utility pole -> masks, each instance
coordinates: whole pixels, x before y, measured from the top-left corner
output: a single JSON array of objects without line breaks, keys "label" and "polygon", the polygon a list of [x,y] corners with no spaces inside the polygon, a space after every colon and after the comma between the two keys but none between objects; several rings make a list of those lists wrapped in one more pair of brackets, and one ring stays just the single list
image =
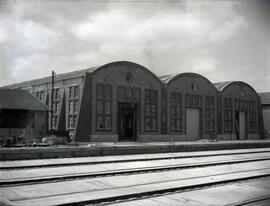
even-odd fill
[{"label": "utility pole", "polygon": [[51,87],[51,119],[50,117],[51,122],[50,127],[51,127],[50,129],[52,132],[53,126],[53,100],[54,86],[54,79],[56,74],[52,69]]}]

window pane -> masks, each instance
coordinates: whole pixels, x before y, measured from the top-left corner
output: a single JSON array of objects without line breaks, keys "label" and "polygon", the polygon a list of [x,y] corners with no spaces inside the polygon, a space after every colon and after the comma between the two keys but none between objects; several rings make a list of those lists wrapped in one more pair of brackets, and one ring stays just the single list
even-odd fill
[{"label": "window pane", "polygon": [[104,129],[103,123],[103,119],[102,116],[98,115],[97,118],[97,129]]},{"label": "window pane", "polygon": [[69,98],[72,98],[73,96],[73,87],[69,87]]},{"label": "window pane", "polygon": [[151,116],[152,117],[156,117],[156,105],[152,105],[151,108],[151,113],[152,111]]},{"label": "window pane", "polygon": [[103,101],[99,100],[97,102],[97,114],[103,114],[103,107],[102,102]]},{"label": "window pane", "polygon": [[150,130],[150,119],[149,118],[145,118],[145,128],[146,130]]},{"label": "window pane", "polygon": [[111,102],[110,101],[106,101],[105,104],[105,113],[106,115],[110,115],[111,113]]},{"label": "window pane", "polygon": [[98,99],[102,99],[103,97],[103,89],[102,85],[97,85],[97,97]]},{"label": "window pane", "polygon": [[75,129],[77,118],[77,116],[75,114],[73,117],[73,126]]},{"label": "window pane", "polygon": [[78,106],[78,100],[74,100],[74,113],[78,112],[78,108],[79,104]]},{"label": "window pane", "polygon": [[78,97],[79,95],[79,86],[74,86],[74,97]]},{"label": "window pane", "polygon": [[69,101],[69,113],[73,113],[74,112],[73,107],[73,101]]},{"label": "window pane", "polygon": [[152,130],[156,130],[156,118],[152,118],[151,121],[152,119],[152,129],[151,127]]},{"label": "window pane", "polygon": [[111,87],[109,86],[105,86],[105,92],[104,96],[105,94],[105,99],[106,99],[110,100],[111,98],[111,94],[112,96],[111,91]]},{"label": "window pane", "polygon": [[111,129],[111,121],[110,116],[105,116],[105,129],[109,129],[107,130]]}]

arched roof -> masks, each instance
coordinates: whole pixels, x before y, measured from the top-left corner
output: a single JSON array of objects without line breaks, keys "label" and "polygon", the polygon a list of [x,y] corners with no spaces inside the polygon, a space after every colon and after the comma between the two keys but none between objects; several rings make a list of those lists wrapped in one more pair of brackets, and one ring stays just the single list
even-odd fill
[{"label": "arched roof", "polygon": [[162,81],[153,73],[148,69],[145,67],[139,64],[133,62],[127,61],[116,61],[114,62],[113,62],[103,65],[99,67],[93,68],[93,70],[87,72],[91,72],[93,75],[102,70],[106,69],[110,66],[119,65],[124,65],[126,64],[133,65],[147,73],[155,79],[161,84],[162,84]]},{"label": "arched roof", "polygon": [[197,73],[185,72],[186,73],[174,74],[167,75],[161,76],[159,77],[163,83],[167,84],[168,85],[172,82],[176,80],[181,77],[189,76],[196,77],[200,78],[206,81],[214,90],[218,91],[217,89],[212,82],[205,77]]},{"label": "arched roof", "polygon": [[252,90],[257,96],[259,96],[255,89],[250,85],[244,82],[240,81],[228,81],[226,82],[222,82],[214,83],[215,87],[221,92],[222,92],[228,87],[235,84],[241,84],[246,86]]}]

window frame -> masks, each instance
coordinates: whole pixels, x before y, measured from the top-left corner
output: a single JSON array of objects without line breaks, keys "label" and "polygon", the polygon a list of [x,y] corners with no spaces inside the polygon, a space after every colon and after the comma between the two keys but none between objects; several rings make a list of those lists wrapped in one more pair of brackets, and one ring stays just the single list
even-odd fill
[{"label": "window frame", "polygon": [[205,96],[205,132],[208,133],[214,133],[216,131],[215,124],[216,120],[215,115],[215,96]]},{"label": "window frame", "polygon": [[[233,101],[231,97],[224,97],[223,100],[223,131],[226,133],[231,133],[233,130]],[[226,125],[230,125],[231,126],[227,129]],[[226,114],[228,114],[228,118],[226,118]]]},{"label": "window frame", "polygon": [[[144,131],[149,132],[156,132],[158,129],[158,117],[157,119],[158,113],[158,91],[154,89],[145,89],[144,92],[145,99],[144,100]],[[150,128],[148,130],[147,125],[147,119],[149,119],[150,124]],[[155,94],[155,102],[153,101],[152,100],[152,94]],[[151,124],[153,126],[153,119],[155,122],[155,128],[151,128]],[[149,115],[147,115],[147,111],[146,110],[147,106],[149,106]],[[146,99],[148,91],[149,93],[149,100],[148,102],[147,97]],[[153,105],[155,108],[155,112],[153,112]]]},{"label": "window frame", "polygon": [[[179,92],[171,92],[170,95],[170,131],[173,132],[177,132],[181,133],[183,131],[182,116],[182,94]],[[180,121],[180,125],[179,130],[177,127],[177,121]],[[174,98],[177,100],[173,101],[173,98],[174,94],[175,96]],[[176,111],[174,115],[173,113],[173,110]],[[179,114],[177,114],[178,112],[177,112],[179,108]],[[176,129],[173,129],[174,128]]]},{"label": "window frame", "polygon": [[[98,83],[96,85],[96,131],[112,131],[113,124],[112,123],[112,117],[113,113],[112,109],[113,103],[113,86],[108,84]],[[109,117],[110,121],[110,127],[108,128],[105,127],[106,119]],[[102,124],[104,127],[105,128],[99,128],[98,126],[99,118],[103,119],[102,120]],[[110,105],[109,107],[110,111],[109,114],[106,114],[106,103],[108,103],[108,101]],[[109,98],[107,97],[106,96],[106,87],[109,88],[110,92]],[[100,98],[98,92],[99,88],[100,86],[102,89],[101,97]],[[99,114],[99,100],[101,103],[101,108],[102,106],[101,113],[102,114]]]},{"label": "window frame", "polygon": [[[249,128],[249,133],[252,133],[253,134],[257,132],[257,114],[256,105],[256,101],[249,101],[249,126],[248,124]],[[253,127],[254,125],[254,129]]]}]

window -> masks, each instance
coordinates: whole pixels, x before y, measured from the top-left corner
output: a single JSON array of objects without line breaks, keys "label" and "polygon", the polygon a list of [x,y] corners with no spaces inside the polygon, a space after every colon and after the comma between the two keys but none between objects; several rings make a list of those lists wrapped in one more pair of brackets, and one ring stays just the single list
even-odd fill
[{"label": "window", "polygon": [[136,103],[140,101],[140,94],[139,89],[135,88],[123,87],[118,87],[117,92],[118,101],[121,102],[131,102]]},{"label": "window", "polygon": [[79,86],[77,85],[73,86],[71,86],[70,85],[69,90],[68,94],[69,92],[69,98],[75,98],[79,97]]},{"label": "window", "polygon": [[212,96],[206,96],[205,99],[205,131],[211,133],[209,132],[214,132],[215,130],[215,98]]},{"label": "window", "polygon": [[145,130],[148,131],[156,131],[157,129],[157,91],[155,90],[145,89]]},{"label": "window", "polygon": [[232,132],[233,119],[232,118],[232,99],[229,97],[225,97],[224,100],[224,132]]},{"label": "window", "polygon": [[235,107],[236,111],[247,111],[248,107],[247,106],[247,101],[245,100],[235,100]]},{"label": "window", "polygon": [[68,128],[70,129],[74,129],[76,124],[77,116],[75,115],[69,115],[68,122]]},{"label": "window", "polygon": [[56,129],[57,125],[58,115],[60,111],[60,88],[55,88],[54,87],[53,92],[52,96],[53,94],[52,109],[52,129]]},{"label": "window", "polygon": [[97,91],[96,118],[96,129],[99,130],[111,130],[112,128],[112,86],[100,84],[97,84]]},{"label": "window", "polygon": [[79,85],[75,85],[73,86],[69,86],[68,89],[68,93],[67,110],[67,117],[68,117],[67,121],[68,129],[74,129],[76,126],[77,117],[79,110]]},{"label": "window", "polygon": [[256,115],[256,102],[254,101],[250,101],[249,104],[249,132],[252,133],[256,133],[257,128]]},{"label": "window", "polygon": [[45,91],[37,91],[35,94],[36,98],[40,100],[41,102],[45,103]]},{"label": "window", "polygon": [[182,121],[181,114],[182,116],[181,105],[181,94],[179,93],[171,93],[171,105],[170,109],[171,109],[170,115],[171,119],[171,131],[180,132],[182,131]]},{"label": "window", "polygon": [[59,100],[60,98],[60,89],[59,88],[55,88],[53,91],[53,100]]},{"label": "window", "polygon": [[55,129],[56,129],[57,121],[58,116],[54,115],[53,114],[52,121],[52,128]]},{"label": "window", "polygon": [[201,107],[202,105],[202,96],[198,95],[190,94],[186,94],[186,106],[189,107]]},{"label": "window", "polygon": [[58,102],[53,102],[53,113],[54,115],[58,114],[59,110],[59,102],[57,101]]}]

